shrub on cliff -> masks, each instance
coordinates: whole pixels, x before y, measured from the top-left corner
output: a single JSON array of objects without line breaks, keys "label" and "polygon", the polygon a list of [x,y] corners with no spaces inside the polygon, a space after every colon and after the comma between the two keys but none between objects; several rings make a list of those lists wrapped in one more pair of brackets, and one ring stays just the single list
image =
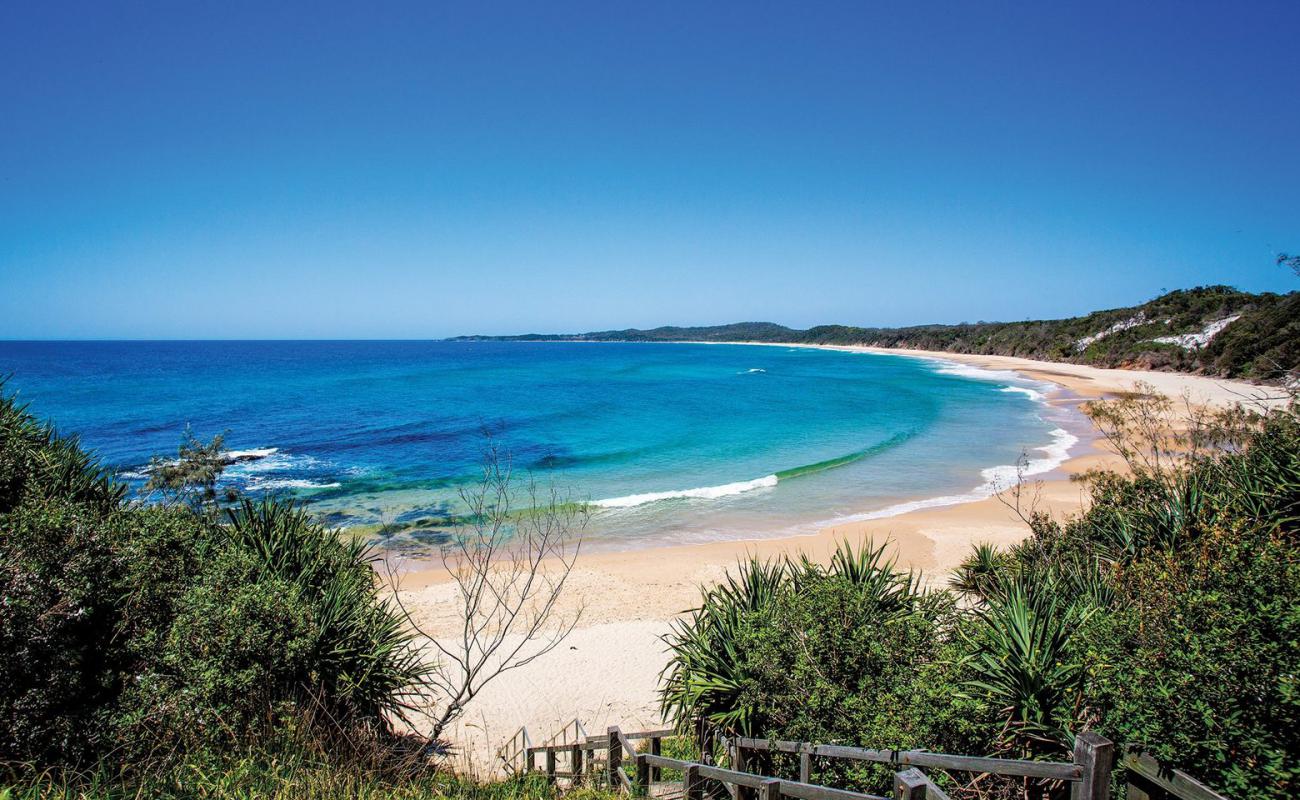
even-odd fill
[{"label": "shrub on cliff", "polygon": [[227,748],[269,732],[308,709],[334,726],[382,729],[406,708],[407,692],[420,685],[426,669],[398,614],[381,599],[364,546],[343,541],[288,504],[271,500],[241,505],[222,522],[182,507],[143,507],[126,503],[123,491],[74,440],[60,436],[5,396],[0,401],[0,626],[0,759],[64,765],[101,757],[127,764],[199,748]]}]

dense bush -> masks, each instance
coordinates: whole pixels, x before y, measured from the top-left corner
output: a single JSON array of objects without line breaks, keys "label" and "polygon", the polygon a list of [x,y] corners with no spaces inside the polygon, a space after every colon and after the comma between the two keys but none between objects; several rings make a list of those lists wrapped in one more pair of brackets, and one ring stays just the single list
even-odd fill
[{"label": "dense bush", "polygon": [[[1147,532],[1138,546],[1110,558],[1115,599],[1087,637],[1088,657],[1094,663],[1087,692],[1092,725],[1113,738],[1148,750],[1170,765],[1182,767],[1236,797],[1290,797],[1300,768],[1300,565],[1300,423],[1292,412],[1273,416],[1243,443],[1244,451],[1203,459],[1147,490],[1148,499],[1117,506],[1118,494],[1109,494],[1083,518],[1085,532],[1090,519],[1126,514]],[[1113,524],[1094,526],[1094,530],[1113,531]],[[1151,481],[1147,475],[1128,484]]]},{"label": "dense bush", "polygon": [[[870,548],[857,553],[843,546],[831,566],[749,564],[720,588],[707,591],[702,606],[669,637],[673,657],[663,689],[664,710],[684,728],[711,735],[737,733],[785,739],[1067,760],[1076,734],[1090,729],[1191,773],[1232,797],[1281,798],[1293,795],[1300,761],[1300,423],[1295,408],[1262,416],[1240,412],[1201,415],[1170,428],[1168,403],[1136,395],[1092,409],[1130,464],[1128,472],[1089,475],[1091,501],[1086,511],[1065,521],[1033,515],[1028,538],[1006,552],[978,546],[952,579],[953,592],[924,593]],[[996,795],[1012,787],[988,781],[950,787],[967,796]],[[885,772],[858,771],[837,777],[880,790]],[[1060,796],[1066,787],[1048,785],[1038,791]]]},{"label": "dense bush", "polygon": [[[884,549],[841,544],[825,568],[807,561],[747,562],[721,585],[706,591],[700,608],[668,637],[671,656],[661,696],[666,716],[703,735],[706,749],[720,735],[769,736],[807,741],[850,741],[863,746],[888,748],[919,747],[967,752],[983,744],[978,732],[997,721],[986,703],[954,697],[951,690],[967,672],[959,661],[957,626],[961,622],[951,595],[920,590],[913,575],[899,571],[884,556]],[[819,779],[841,785],[879,788],[888,783],[893,772],[827,761],[819,764]],[[790,764],[770,764],[778,773],[798,770]]]},{"label": "dense bush", "polygon": [[289,504],[270,500],[240,505],[223,520],[183,507],[144,507],[125,502],[123,492],[72,439],[61,437],[6,397],[0,400],[0,635],[0,760],[66,765],[98,759],[133,765],[198,749],[233,747],[274,730],[312,710],[311,717],[345,729],[385,730],[421,682],[425,669],[398,613],[381,600],[366,550],[319,526]]},{"label": "dense bush", "polygon": [[1088,639],[1089,658],[1095,665],[1087,693],[1098,730],[1115,739],[1148,750],[1163,762],[1186,770],[1235,797],[1290,797],[1300,768],[1300,696],[1295,665],[1300,664],[1300,563],[1294,543],[1275,537],[1226,528],[1209,532],[1197,546],[1141,559],[1122,577],[1119,602]]}]

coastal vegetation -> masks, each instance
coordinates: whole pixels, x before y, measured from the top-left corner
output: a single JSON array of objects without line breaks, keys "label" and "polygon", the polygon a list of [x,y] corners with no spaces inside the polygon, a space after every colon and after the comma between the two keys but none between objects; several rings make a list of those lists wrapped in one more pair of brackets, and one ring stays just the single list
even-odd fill
[{"label": "coastal vegetation", "polygon": [[476,692],[495,676],[556,646],[572,625],[551,612],[568,570],[539,572],[542,560],[557,556],[572,566],[571,505],[549,512],[535,492],[523,523],[511,504],[512,481],[499,462],[488,463],[480,487],[467,493],[479,512],[454,554],[468,559],[455,567],[467,594],[458,610],[476,633],[458,645],[438,645],[438,659],[384,581],[377,554],[357,538],[338,536],[288,499],[219,498],[213,488],[222,468],[221,439],[203,444],[187,433],[178,458],[155,461],[162,502],[139,503],[78,443],[0,393],[0,685],[0,785],[11,784],[4,797],[281,797],[535,797],[542,792],[535,784],[488,788],[440,773],[445,744],[435,736],[415,736],[416,715],[432,716],[436,733],[458,716]]},{"label": "coastal vegetation", "polygon": [[1192,372],[1267,382],[1287,382],[1300,374],[1300,292],[1253,294],[1222,285],[1169,292],[1137,306],[1106,310],[1068,319],[921,325],[898,328],[823,325],[800,331],[770,322],[748,322],[716,326],[633,329],[565,335],[532,334],[512,337],[460,337],[466,339],[616,341],[657,342],[689,341],[856,345],[1009,356],[1111,367],[1123,367]]},{"label": "coastal vegetation", "polygon": [[[446,552],[470,638],[431,644],[391,595],[372,550],[319,524],[291,501],[217,497],[220,444],[187,437],[178,458],[163,460],[163,503],[139,504],[78,444],[6,397],[0,400],[0,640],[0,758],[10,797],[551,797],[555,789],[527,778],[484,785],[442,771],[446,742],[411,730],[443,732],[489,680],[556,648],[579,619],[555,612],[577,551],[585,506],[533,487],[518,495],[507,458],[489,457],[478,484],[467,489],[468,523]],[[724,759],[721,738],[734,735],[1038,759],[1066,758],[1080,732],[1094,731],[1195,775],[1231,797],[1290,797],[1300,768],[1300,547],[1300,409],[1175,412],[1170,401],[1141,391],[1088,407],[1127,469],[1082,476],[1091,500],[1079,515],[1059,520],[1036,511],[1031,487],[1020,487],[1007,501],[1024,519],[1029,537],[1010,549],[976,546],[946,588],[932,588],[891,562],[886,545],[842,543],[826,565],[802,557],[750,562],[704,593],[699,607],[674,626],[661,693],[663,715],[692,736],[699,755]],[[935,774],[956,797],[1056,797],[1062,785]],[[885,766],[827,761],[816,766],[816,782],[880,791],[893,774]],[[777,753],[751,766],[778,772],[791,769]]]},{"label": "coastal vegetation", "polygon": [[[661,693],[664,714],[708,749],[732,735],[895,749],[912,748],[1037,759],[1067,757],[1078,733],[1091,730],[1195,775],[1231,797],[1279,798],[1292,796],[1300,768],[1300,702],[1295,669],[1300,660],[1300,424],[1294,405],[1284,412],[1197,412],[1173,426],[1170,402],[1142,394],[1094,404],[1092,414],[1128,464],[1127,473],[1098,472],[1084,477],[1091,501],[1078,516],[1058,521],[1017,501],[1031,535],[1006,551],[978,545],[945,589],[923,589],[916,575],[899,570],[878,546],[842,544],[826,567],[800,559],[747,562],[718,586],[705,589],[701,605],[667,637],[672,656]],[[962,783],[950,777],[950,788],[964,796],[1053,795],[1064,787]],[[890,776],[884,768],[839,765],[830,780],[879,792]]]}]

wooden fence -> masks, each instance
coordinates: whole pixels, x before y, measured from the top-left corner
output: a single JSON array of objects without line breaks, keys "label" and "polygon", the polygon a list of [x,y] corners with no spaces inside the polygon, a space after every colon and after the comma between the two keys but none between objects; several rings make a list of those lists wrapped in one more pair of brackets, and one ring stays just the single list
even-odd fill
[{"label": "wooden fence", "polygon": [[[575,784],[590,779],[634,795],[648,797],[674,795],[686,800],[702,800],[709,782],[722,784],[734,800],[889,800],[873,795],[813,783],[816,761],[836,759],[874,763],[896,767],[892,796],[896,800],[948,800],[948,796],[921,770],[926,769],[1060,781],[1069,785],[1072,800],[1111,800],[1111,773],[1115,755],[1114,743],[1090,731],[1077,736],[1072,761],[1035,761],[945,754],[919,750],[885,750],[766,739],[736,738],[724,741],[731,758],[731,768],[662,756],[663,740],[678,735],[671,729],[624,733],[615,725],[603,735],[589,736],[576,719],[543,745],[531,745],[526,729],[521,729],[497,754],[511,772],[543,772],[551,783],[563,778]],[[1150,755],[1128,750],[1119,763],[1127,771],[1123,785],[1127,800],[1228,800],[1181,771],[1162,768]],[[756,753],[798,754],[798,779],[759,774],[751,770]],[[664,782],[664,769],[680,772],[680,781]],[[635,743],[644,741],[648,745],[639,753]]]},{"label": "wooden fence", "polygon": [[799,754],[799,780],[810,780],[815,759],[839,759],[868,762],[911,768],[926,768],[1014,777],[1025,777],[1066,782],[1071,785],[1072,800],[1107,800],[1110,796],[1110,778],[1114,747],[1110,741],[1093,733],[1082,733],[1077,738],[1072,762],[1037,761],[953,755],[916,750],[887,750],[764,739],[736,738],[727,742],[737,769],[745,769],[752,752]]},{"label": "wooden fence", "polygon": [[1163,767],[1150,755],[1129,749],[1121,760],[1121,765],[1127,770],[1126,789],[1126,800],[1229,800],[1226,797],[1210,789],[1191,776],[1179,770]]},{"label": "wooden fence", "polygon": [[[726,743],[732,756],[732,769],[662,756],[662,740],[676,735],[674,730],[660,730],[625,733],[615,725],[603,736],[593,736],[537,745],[529,744],[526,730],[522,730],[497,754],[511,772],[544,773],[549,782],[595,780],[628,793],[649,797],[666,795],[663,770],[676,770],[682,775],[676,789],[683,800],[702,800],[709,781],[722,784],[735,800],[889,800],[875,795],[812,783],[811,765],[814,758],[841,758],[875,762],[900,767],[894,776],[893,797],[897,800],[947,800],[947,795],[920,768],[932,768],[1072,781],[1075,800],[1101,800],[1109,797],[1110,742],[1091,734],[1082,735],[1075,762],[1063,763],[958,756],[917,751],[885,751],[829,745],[737,738]],[[799,780],[754,773],[746,769],[752,753],[766,751],[800,754]],[[648,741],[644,752],[637,752],[637,741]]]}]

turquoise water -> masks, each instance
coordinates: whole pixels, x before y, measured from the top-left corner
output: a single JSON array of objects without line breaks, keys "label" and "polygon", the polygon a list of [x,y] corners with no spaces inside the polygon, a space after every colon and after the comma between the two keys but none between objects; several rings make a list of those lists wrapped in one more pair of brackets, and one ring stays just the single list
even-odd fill
[{"label": "turquoise water", "polygon": [[937,361],[798,348],[722,345],[351,341],[345,342],[0,342],[0,373],[12,374],[7,387],[91,447],[127,481],[138,487],[151,454],[172,454],[187,423],[202,439],[226,431],[226,446],[250,459],[230,466],[225,480],[245,493],[293,493],[334,524],[370,531],[383,524],[400,539],[437,541],[441,519],[461,511],[457,491],[474,477],[489,437],[524,471],[596,507],[588,536],[612,546],[774,535],[814,529],[836,519],[883,516],[920,505],[937,505],[983,496],[1026,453],[1033,473],[1047,472],[1063,458],[1078,424],[1069,410],[1047,403],[1048,388],[1007,373],[986,372]]}]

